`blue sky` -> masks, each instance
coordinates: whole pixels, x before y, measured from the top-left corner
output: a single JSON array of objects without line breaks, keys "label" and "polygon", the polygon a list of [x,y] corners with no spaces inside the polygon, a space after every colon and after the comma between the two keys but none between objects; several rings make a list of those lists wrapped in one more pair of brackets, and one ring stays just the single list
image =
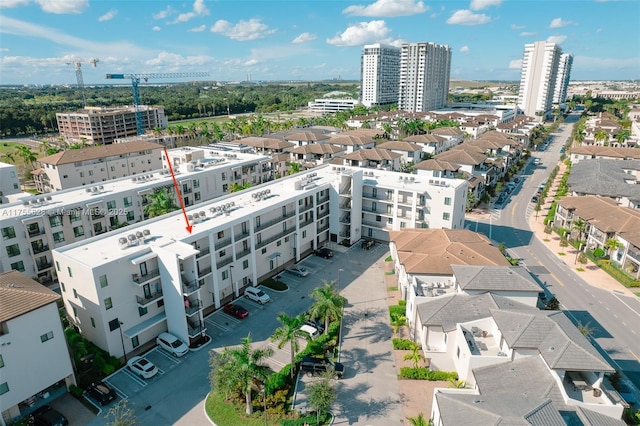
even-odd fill
[{"label": "blue sky", "polygon": [[637,32],[640,19],[640,1],[572,0],[488,0],[442,1],[399,0],[299,1],[189,0],[185,1],[119,0],[0,0],[0,84],[75,84],[73,67],[66,65],[72,58],[100,58],[97,68],[83,65],[85,85],[114,82],[105,78],[105,73],[123,73],[209,71],[211,80],[230,81],[245,80],[249,74],[252,80],[285,80],[358,79],[362,46],[371,43],[431,42],[448,45],[453,49],[451,77],[475,80],[517,80],[524,44],[541,40],[558,41],[565,52],[575,54],[572,80],[640,79],[640,37]]}]

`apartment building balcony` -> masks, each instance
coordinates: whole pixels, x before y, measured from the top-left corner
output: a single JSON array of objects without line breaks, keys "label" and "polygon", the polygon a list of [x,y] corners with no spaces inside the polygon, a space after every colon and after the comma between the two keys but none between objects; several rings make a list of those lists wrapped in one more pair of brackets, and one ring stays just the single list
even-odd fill
[{"label": "apartment building balcony", "polygon": [[317,231],[317,233],[323,232],[324,231],[328,229],[329,229],[329,223],[328,223],[318,226]]},{"label": "apartment building balcony", "polygon": [[379,214],[379,211],[377,209],[370,206],[363,206],[362,209],[362,211],[367,212],[378,214]]},{"label": "apartment building balcony", "polygon": [[339,194],[342,195],[351,194],[351,188],[352,186],[350,181],[340,186],[339,190]]},{"label": "apartment building balcony", "polygon": [[289,234],[293,233],[297,229],[293,228],[292,229],[283,231],[276,234],[272,236],[267,238],[263,238],[260,242],[256,243],[255,248],[256,250],[261,248]]},{"label": "apartment building balcony", "polygon": [[37,254],[49,251],[49,246],[45,244],[37,247],[32,247],[33,253],[33,254]]},{"label": "apartment building balcony", "polygon": [[281,223],[285,220],[292,217],[296,215],[295,211],[291,211],[286,214],[274,219],[267,221],[263,221],[259,224],[261,225],[256,225],[255,229],[256,231],[260,231],[277,224]]},{"label": "apartment building balcony", "polygon": [[234,257],[230,256],[226,258],[216,262],[216,268],[219,269],[223,268],[224,266],[228,265],[233,262],[233,258]]},{"label": "apartment building balcony", "polygon": [[339,208],[345,210],[350,210],[351,208],[351,199],[347,199],[339,204]]},{"label": "apartment building balcony", "polygon": [[132,274],[132,278],[133,282],[137,285],[143,285],[147,283],[157,277],[161,275],[159,269],[154,269],[156,270],[147,271],[147,275],[141,275],[136,273]]},{"label": "apartment building balcony", "polygon": [[198,291],[199,287],[200,287],[196,279],[191,281],[187,280],[183,277],[182,280],[182,285],[183,293],[184,295],[188,295]]},{"label": "apartment building balcony", "polygon": [[136,295],[136,301],[137,303],[140,307],[144,307],[153,302],[158,300],[163,297],[163,294],[161,290],[158,291],[150,294],[143,297]]},{"label": "apartment building balcony", "polygon": [[339,222],[345,224],[350,224],[351,222],[351,216],[349,215],[342,215],[344,216],[340,217]]},{"label": "apartment building balcony", "polygon": [[206,331],[206,329],[203,324],[202,322],[198,321],[196,322],[188,322],[188,334],[190,338],[194,338],[205,331]]},{"label": "apartment building balcony", "polygon": [[193,189],[191,188],[185,188],[187,189],[183,189],[182,193],[185,194],[189,194],[193,192]]},{"label": "apartment building balcony", "polygon": [[31,228],[28,232],[29,239],[30,238],[32,238],[45,234],[45,229],[43,228],[37,228],[39,229],[31,230]]},{"label": "apartment building balcony", "polygon": [[97,220],[105,217],[105,214],[103,213],[97,213],[95,214],[91,214],[90,217],[91,220]]},{"label": "apartment building balcony", "polygon": [[199,312],[202,308],[202,302],[200,299],[196,299],[192,300],[188,299],[185,302],[185,312],[188,317],[192,316]]},{"label": "apartment building balcony", "polygon": [[300,206],[299,211],[301,213],[306,211],[309,210],[314,207],[312,203],[307,204],[302,206]]},{"label": "apartment building balcony", "polygon": [[327,195],[317,198],[317,203],[318,205],[324,203],[328,202],[330,198],[329,195]]},{"label": "apartment building balcony", "polygon": [[231,244],[232,239],[231,238],[227,238],[215,242],[214,245],[215,249],[218,250],[223,248],[226,247]]},{"label": "apartment building balcony", "polygon": [[363,220],[362,223],[363,226],[371,227],[374,228],[381,229],[385,227],[385,223],[381,221],[367,221]]},{"label": "apartment building balcony", "polygon": [[198,277],[201,278],[211,273],[212,271],[212,267],[210,266],[202,268],[200,268],[198,270]]},{"label": "apartment building balcony", "polygon": [[316,221],[312,218],[311,218],[309,219],[308,219],[299,223],[299,227],[301,228],[306,226],[315,222]]},{"label": "apartment building balcony", "polygon": [[329,215],[329,211],[327,208],[326,210],[317,214],[317,218],[320,219],[325,217]]},{"label": "apartment building balcony", "polygon": [[53,266],[51,262],[47,261],[45,262],[36,262],[36,267],[38,272],[42,272],[42,271],[50,268]]},{"label": "apartment building balcony", "polygon": [[199,252],[196,256],[196,259],[198,259],[209,254],[210,252],[210,247],[205,247],[207,248],[198,248]]}]

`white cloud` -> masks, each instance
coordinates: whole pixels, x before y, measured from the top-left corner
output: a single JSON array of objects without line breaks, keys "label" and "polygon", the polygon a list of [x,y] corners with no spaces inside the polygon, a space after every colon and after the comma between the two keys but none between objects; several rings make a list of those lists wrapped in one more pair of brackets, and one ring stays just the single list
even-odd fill
[{"label": "white cloud", "polygon": [[502,0],[471,0],[470,6],[469,6],[471,10],[480,10],[493,6],[500,6],[502,2]]},{"label": "white cloud", "polygon": [[159,26],[155,26],[151,28],[153,29],[151,30],[156,31],[161,31],[161,27]]},{"label": "white cloud", "polygon": [[188,32],[202,32],[206,29],[206,25],[203,24],[203,25],[189,29]]},{"label": "white cloud", "polygon": [[203,0],[195,0],[193,5],[192,12],[183,13],[179,14],[175,20],[171,23],[177,23],[186,22],[196,17],[209,15],[209,9],[205,5]]},{"label": "white cloud", "polygon": [[573,24],[573,22],[571,21],[563,21],[562,18],[556,18],[552,20],[549,26],[549,28],[553,29],[555,28],[559,28]]},{"label": "white cloud", "polygon": [[536,35],[536,32],[521,32],[519,35],[523,37],[528,37]]},{"label": "white cloud", "polygon": [[31,0],[1,0],[0,3],[0,8],[12,8],[29,4]]},{"label": "white cloud", "polygon": [[594,70],[610,72],[610,70],[617,69],[628,69],[635,72],[640,66],[640,56],[620,58],[605,58],[582,56],[574,56],[574,64],[578,69],[594,71]]},{"label": "white cloud", "polygon": [[468,54],[470,50],[470,48],[469,47],[465,45],[466,46],[462,46],[459,51],[464,54]]},{"label": "white cloud", "polygon": [[478,25],[487,23],[491,21],[490,17],[484,14],[476,14],[468,10],[456,10],[446,22],[449,24],[468,25]]},{"label": "white cloud", "polygon": [[260,62],[256,59],[251,59],[247,61],[242,65],[246,66],[250,66],[258,64]]},{"label": "white cloud", "polygon": [[567,36],[563,35],[553,35],[549,37],[548,37],[546,41],[551,43],[562,44],[567,38]]},{"label": "white cloud", "polygon": [[347,15],[354,16],[379,17],[390,17],[407,16],[425,13],[429,8],[425,5],[423,1],[407,0],[378,0],[368,6],[360,5],[353,5],[344,9],[342,13]]},{"label": "white cloud", "polygon": [[603,30],[602,28],[597,28],[596,31],[596,33],[600,33],[604,31]]},{"label": "white cloud", "polygon": [[101,22],[108,21],[112,19],[117,15],[118,11],[114,9],[111,10],[98,18],[98,21]]},{"label": "white cloud", "polygon": [[169,6],[167,8],[163,10],[152,15],[154,20],[159,20],[164,19],[174,14],[175,14],[175,10]]},{"label": "white cloud", "polygon": [[521,30],[525,28],[527,28],[523,25],[511,24],[510,28],[513,30]]},{"label": "white cloud", "polygon": [[316,35],[310,33],[304,32],[297,36],[292,42],[292,43],[297,44],[308,42],[317,39]]},{"label": "white cloud", "polygon": [[516,59],[514,60],[510,60],[508,68],[511,69],[521,69],[522,63],[522,59]]},{"label": "white cloud", "polygon": [[153,58],[145,61],[145,65],[156,67],[168,67],[178,69],[182,66],[186,67],[191,66],[201,66],[210,64],[214,62],[214,58],[206,55],[183,56],[179,54],[163,51],[162,51]]},{"label": "white cloud", "polygon": [[377,42],[383,42],[388,43],[388,34],[390,33],[390,29],[386,25],[385,21],[381,20],[374,20],[369,22],[363,22],[351,25],[344,31],[335,35],[334,37],[326,40],[327,44],[338,46],[357,46]]},{"label": "white cloud", "polygon": [[7,52],[10,50],[7,48],[0,48],[0,52]]},{"label": "white cloud", "polygon": [[88,0],[35,0],[36,3],[39,4],[43,11],[50,13],[57,14],[79,14],[83,12],[89,5]]},{"label": "white cloud", "polygon": [[258,19],[253,18],[247,21],[241,20],[235,25],[225,20],[219,20],[214,23],[210,30],[211,32],[220,33],[234,40],[243,41],[249,41],[263,38],[276,32],[276,29],[271,29],[265,24]]}]

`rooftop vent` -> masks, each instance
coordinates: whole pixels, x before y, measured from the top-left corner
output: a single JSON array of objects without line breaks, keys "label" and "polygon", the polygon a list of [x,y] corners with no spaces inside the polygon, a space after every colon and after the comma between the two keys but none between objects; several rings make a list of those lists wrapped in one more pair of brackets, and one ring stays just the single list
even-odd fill
[{"label": "rooftop vent", "polygon": [[148,236],[150,235],[150,231],[149,229],[145,229],[142,231],[144,236]]}]

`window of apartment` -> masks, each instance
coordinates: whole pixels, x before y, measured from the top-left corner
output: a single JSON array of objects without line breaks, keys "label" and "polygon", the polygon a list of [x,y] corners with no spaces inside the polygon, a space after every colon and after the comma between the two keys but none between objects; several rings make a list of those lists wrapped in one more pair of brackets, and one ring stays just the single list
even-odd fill
[{"label": "window of apartment", "polygon": [[20,272],[24,272],[25,270],[23,261],[18,261],[20,262],[13,263],[10,265],[12,270],[15,270]]},{"label": "window of apartment", "polygon": [[229,272],[228,270],[224,270],[223,272],[222,270],[222,280],[227,280],[225,279],[229,278]]},{"label": "window of apartment", "polygon": [[261,253],[262,254],[266,254],[267,250],[267,248],[262,248]]},{"label": "window of apartment", "polygon": [[195,188],[199,188],[200,184],[199,186],[199,181],[198,179],[194,179],[193,182],[193,187]]},{"label": "window of apartment", "polygon": [[56,269],[59,273],[60,269],[60,265],[58,261],[55,261],[56,267]]},{"label": "window of apartment", "polygon": [[445,197],[444,200],[444,205],[451,205],[451,203],[452,199],[449,197]]},{"label": "window of apartment", "polygon": [[381,222],[381,217],[380,215],[376,215],[376,219],[374,219],[378,222]]},{"label": "window of apartment", "polygon": [[60,215],[55,215],[49,217],[50,226],[53,227],[61,226],[62,224],[62,216]]},{"label": "window of apartment", "polygon": [[66,290],[65,286],[63,282],[60,282],[60,285],[62,292],[66,292]]},{"label": "window of apartment", "polygon": [[392,225],[393,221],[393,219],[391,218],[387,218],[387,224]]},{"label": "window of apartment", "polygon": [[194,195],[194,197],[195,201],[199,201],[201,200],[201,196],[199,192],[195,192]]},{"label": "window of apartment", "polygon": [[157,307],[160,308],[164,306],[164,299],[160,299],[157,303]]},{"label": "window of apartment", "polygon": [[220,239],[224,238],[224,231],[219,231],[217,234],[218,239]]},{"label": "window of apartment", "polygon": [[53,239],[55,243],[65,242],[64,234],[62,231],[58,231],[58,232],[53,233]]},{"label": "window of apartment", "polygon": [[112,303],[112,299],[110,297],[105,299],[104,298],[104,302],[105,310],[108,310],[112,308],[113,307]]},{"label": "window of apartment", "polygon": [[76,238],[79,237],[84,236],[84,230],[82,225],[78,226],[73,228],[74,235]]},{"label": "window of apartment", "polygon": [[79,175],[82,179],[84,176],[84,172],[80,172]]},{"label": "window of apartment", "polygon": [[72,223],[78,221],[82,219],[81,216],[81,210],[75,210],[70,216],[70,220]]},{"label": "window of apartment", "polygon": [[112,331],[116,330],[120,328],[120,323],[118,318],[115,319],[108,322],[110,323],[108,323],[110,331]]},{"label": "window of apartment", "polygon": [[44,334],[40,336],[41,342],[43,343],[54,338],[53,333],[52,331],[49,332]]},{"label": "window of apartment", "polygon": [[249,261],[248,260],[244,260],[242,265],[243,267],[243,269],[248,269],[249,265]]},{"label": "window of apartment", "polygon": [[401,230],[402,228],[406,228],[406,222],[401,222],[400,225]]},{"label": "window of apartment", "polygon": [[95,319],[92,317],[90,317],[90,321],[93,328],[95,328],[96,327],[95,323]]},{"label": "window of apartment", "polygon": [[0,395],[2,395],[8,392],[9,392],[9,387],[7,382],[5,382],[0,384]]},{"label": "window of apartment", "polygon": [[11,239],[16,237],[14,227],[6,227],[1,230],[3,240]]},{"label": "window of apartment", "polygon": [[135,348],[139,346],[139,340],[138,336],[135,336],[131,338],[131,342],[134,349]]},{"label": "window of apartment", "polygon": [[443,220],[450,220],[450,213],[446,212],[444,212],[443,215]]},{"label": "window of apartment", "polygon": [[67,269],[69,277],[73,277],[71,268],[69,267],[67,267]]},{"label": "window of apartment", "polygon": [[99,234],[103,232],[103,228],[102,223],[98,222],[93,225],[94,231],[94,233]]},{"label": "window of apartment", "polygon": [[108,285],[108,280],[106,275],[103,275],[99,277],[99,280],[101,288],[107,287]]},{"label": "window of apartment", "polygon": [[4,363],[1,353],[0,356],[0,368],[4,367]]},{"label": "window of apartment", "polygon": [[222,187],[223,192],[227,192],[228,190],[228,184],[223,184]]},{"label": "window of apartment", "polygon": [[148,308],[146,307],[138,307],[139,315],[141,317],[147,314],[148,312]]},{"label": "window of apartment", "polygon": [[76,298],[77,300],[78,296],[76,289],[74,287],[73,292],[74,298]]},{"label": "window of apartment", "polygon": [[132,197],[130,196],[123,198],[124,206],[127,207],[131,207],[132,205]]},{"label": "window of apartment", "polygon": [[306,238],[307,234],[307,232],[305,229],[302,233],[302,238]]},{"label": "window of apartment", "polygon": [[107,209],[110,210],[115,210],[116,208],[116,201],[114,200],[110,200],[112,201],[107,201]]},{"label": "window of apartment", "polygon": [[20,249],[18,244],[14,244],[9,246],[8,247],[7,245],[6,250],[8,257],[14,257],[20,255]]},{"label": "window of apartment", "polygon": [[115,171],[115,167],[114,166],[110,166],[110,171],[113,172]]},{"label": "window of apartment", "polygon": [[222,249],[224,250],[220,250],[219,255],[219,257],[224,257],[226,254],[226,250]]},{"label": "window of apartment", "polygon": [[224,181],[226,180],[226,172],[222,172],[224,173],[221,173],[221,180]]},{"label": "window of apartment", "polygon": [[127,222],[131,222],[135,220],[135,213],[132,211],[128,211],[126,217]]},{"label": "window of apartment", "polygon": [[74,306],[72,306],[72,307],[74,318],[77,318],[77,308]]},{"label": "window of apartment", "polygon": [[93,171],[91,170],[88,171],[89,176],[93,176]]}]

